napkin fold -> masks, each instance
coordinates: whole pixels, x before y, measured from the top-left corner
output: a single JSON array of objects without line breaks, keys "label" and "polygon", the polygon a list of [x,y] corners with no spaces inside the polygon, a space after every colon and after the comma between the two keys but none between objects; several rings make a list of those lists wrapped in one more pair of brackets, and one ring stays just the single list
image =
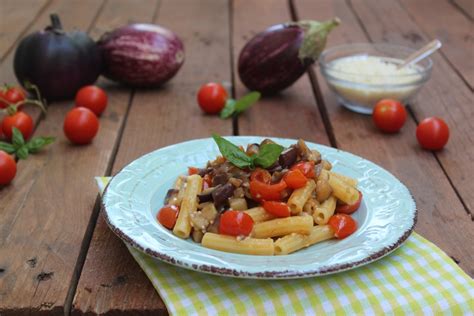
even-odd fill
[{"label": "napkin fold", "polygon": [[[439,248],[414,232],[401,247],[388,256],[368,265],[349,271],[327,276],[290,280],[260,280],[228,278],[196,272],[173,266],[151,257],[132,247],[127,245],[128,249],[150,280],[165,304],[171,315],[257,315],[350,314],[431,314],[474,315],[474,281],[463,271]],[[106,177],[96,177],[97,183],[102,193],[110,178]]]}]

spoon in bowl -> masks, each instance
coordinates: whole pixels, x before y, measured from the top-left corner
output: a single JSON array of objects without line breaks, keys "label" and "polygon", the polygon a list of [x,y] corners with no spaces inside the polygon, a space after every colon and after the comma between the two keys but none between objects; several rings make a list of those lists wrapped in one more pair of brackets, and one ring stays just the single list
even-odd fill
[{"label": "spoon in bowl", "polygon": [[441,42],[439,40],[435,39],[410,55],[400,64],[397,67],[397,69],[400,69],[409,65],[416,63],[421,60],[432,54],[442,46]]}]

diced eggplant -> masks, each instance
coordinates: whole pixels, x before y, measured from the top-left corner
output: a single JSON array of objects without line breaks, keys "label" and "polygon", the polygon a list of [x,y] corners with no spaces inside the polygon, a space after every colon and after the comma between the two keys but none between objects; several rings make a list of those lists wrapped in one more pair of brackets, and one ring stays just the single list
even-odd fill
[{"label": "diced eggplant", "polygon": [[178,196],[179,190],[175,189],[169,189],[164,199],[164,205],[168,205],[171,199]]},{"label": "diced eggplant", "polygon": [[226,184],[218,186],[212,193],[212,197],[216,208],[220,210],[223,207],[228,204],[228,198],[232,197],[235,189],[233,185],[229,183],[226,183]]},{"label": "diced eggplant", "polygon": [[297,158],[297,149],[294,147],[290,147],[286,149],[280,154],[278,162],[283,168],[287,168],[293,165],[295,162]]},{"label": "diced eggplant", "polygon": [[214,188],[210,188],[201,192],[198,196],[199,203],[209,202],[213,200],[212,195],[213,190],[214,192]]},{"label": "diced eggplant", "polygon": [[212,179],[212,186],[216,186],[225,184],[229,180],[229,176],[227,173],[223,173],[217,173]]},{"label": "diced eggplant", "polygon": [[250,156],[255,154],[256,156],[259,152],[259,144],[255,143],[247,145],[246,154]]},{"label": "diced eggplant", "polygon": [[261,142],[260,146],[267,144],[275,144],[275,142],[270,139],[265,139]]}]

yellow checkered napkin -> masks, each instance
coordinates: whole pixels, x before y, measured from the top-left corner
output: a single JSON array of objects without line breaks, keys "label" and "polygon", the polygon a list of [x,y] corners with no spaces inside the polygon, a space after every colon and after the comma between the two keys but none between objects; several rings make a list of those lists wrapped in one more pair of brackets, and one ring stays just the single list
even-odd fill
[{"label": "yellow checkered napkin", "polygon": [[[403,246],[388,256],[374,263],[350,271],[324,277],[318,277],[293,280],[257,280],[229,278],[209,275],[180,268],[164,263],[129,246],[129,250],[151,281],[172,315],[263,315],[338,314],[425,314],[474,315],[474,281],[467,275],[440,249],[414,232]],[[97,181],[102,191],[110,178],[98,176]]]}]

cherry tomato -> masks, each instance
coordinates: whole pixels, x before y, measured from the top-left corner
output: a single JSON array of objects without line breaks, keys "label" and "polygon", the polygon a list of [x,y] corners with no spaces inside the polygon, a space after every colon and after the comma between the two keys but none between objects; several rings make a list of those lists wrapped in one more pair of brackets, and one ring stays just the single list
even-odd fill
[{"label": "cherry tomato", "polygon": [[15,160],[7,153],[3,151],[0,151],[0,185],[8,185],[14,178],[16,174],[17,169]]},{"label": "cherry tomato", "polygon": [[267,184],[259,181],[250,181],[250,192],[254,200],[259,201],[265,200],[266,201],[277,201],[281,200],[282,196],[282,191],[287,188],[286,184],[283,180],[278,183],[274,184]]},{"label": "cherry tomato", "polygon": [[293,189],[297,189],[305,186],[308,180],[301,170],[299,169],[294,169],[296,170],[291,170],[286,173],[283,178],[289,188]]},{"label": "cherry tomato", "polygon": [[350,216],[346,214],[335,214],[329,219],[328,224],[334,231],[335,233],[335,237],[339,239],[343,239],[355,232],[357,228],[357,222]]},{"label": "cherry tomato", "polygon": [[188,175],[192,175],[197,174],[199,173],[199,169],[195,167],[188,167]]},{"label": "cherry tomato", "polygon": [[377,128],[387,133],[394,133],[399,131],[403,126],[406,120],[407,114],[404,106],[399,102],[395,100],[388,99],[384,99],[379,101],[374,108],[372,116],[373,121]]},{"label": "cherry tomato", "polygon": [[6,137],[10,140],[12,139],[13,131],[13,126],[20,130],[25,140],[29,139],[33,132],[34,124],[33,120],[29,114],[19,111],[12,115],[8,115],[3,118],[2,125],[2,130]]},{"label": "cherry tomato", "polygon": [[313,161],[302,161],[292,166],[290,170],[294,170],[298,169],[303,173],[305,177],[310,178],[314,178],[315,176],[315,170],[314,172],[315,162]]},{"label": "cherry tomato", "polygon": [[246,213],[241,211],[229,210],[222,214],[220,218],[219,227],[219,233],[221,234],[235,236],[243,235],[244,236],[248,236],[251,232],[253,228],[254,223],[252,218]]},{"label": "cherry tomato", "polygon": [[96,86],[89,85],[91,86],[86,86],[80,89],[77,93],[75,99],[75,107],[84,107],[89,109],[93,112],[98,116],[102,114],[106,107],[108,102],[108,97],[104,90]]},{"label": "cherry tomato", "polygon": [[360,206],[362,199],[362,194],[359,190],[359,197],[357,201],[353,204],[339,204],[339,201],[335,211],[338,213],[351,214],[358,210],[358,209]]},{"label": "cherry tomato", "polygon": [[76,144],[85,144],[90,143],[97,133],[99,128],[99,122],[97,117],[91,110],[81,107],[76,108],[68,112],[65,118],[63,128],[65,134],[70,141]]},{"label": "cherry tomato", "polygon": [[0,109],[7,108],[9,104],[13,104],[17,103],[26,99],[26,94],[22,88],[18,87],[9,87],[5,86],[0,89]]},{"label": "cherry tomato", "polygon": [[164,226],[169,229],[173,229],[175,225],[177,218],[179,209],[177,206],[173,205],[166,205],[160,209],[157,215],[157,221]]},{"label": "cherry tomato", "polygon": [[252,172],[250,176],[250,180],[253,181],[259,181],[266,184],[270,184],[271,182],[271,177],[270,173],[266,170],[264,169],[258,168]]},{"label": "cherry tomato", "polygon": [[225,89],[220,84],[216,83],[207,83],[201,87],[198,93],[197,99],[199,105],[204,112],[210,114],[216,114],[220,112],[224,108],[228,95]]},{"label": "cherry tomato", "polygon": [[269,213],[278,217],[288,217],[292,214],[291,213],[290,209],[287,203],[282,202],[270,201],[264,201],[263,206],[264,209]]},{"label": "cherry tomato", "polygon": [[431,117],[423,120],[417,127],[416,132],[416,136],[418,141],[422,148],[430,150],[439,150],[443,148],[447,143],[449,138],[449,128],[445,121],[440,118],[436,117]]}]

